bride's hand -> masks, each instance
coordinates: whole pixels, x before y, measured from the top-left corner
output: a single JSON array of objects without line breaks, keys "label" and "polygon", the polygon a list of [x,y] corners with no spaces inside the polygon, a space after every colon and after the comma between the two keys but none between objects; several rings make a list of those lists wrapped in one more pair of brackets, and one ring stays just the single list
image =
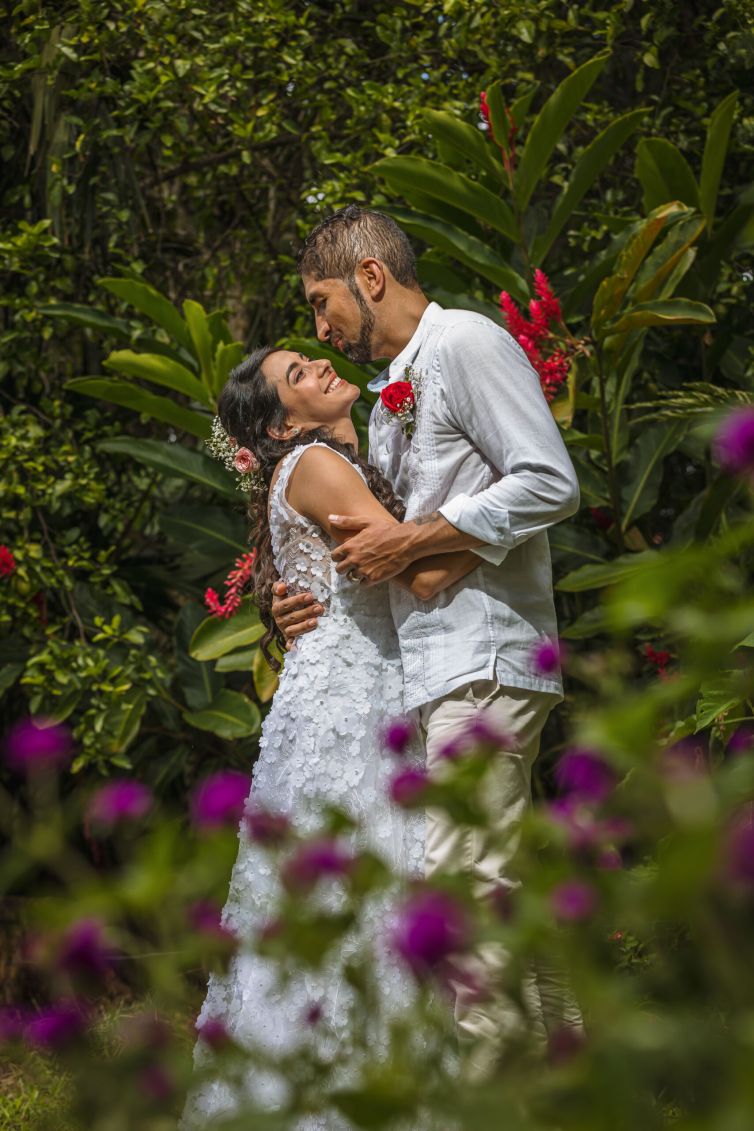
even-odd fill
[{"label": "bride's hand", "polygon": [[322,606],[316,603],[311,593],[301,593],[287,598],[287,589],[284,581],[278,581],[272,585],[273,599],[271,609],[273,618],[278,628],[286,638],[288,650],[297,637],[314,629],[318,622],[317,618],[324,611]]}]

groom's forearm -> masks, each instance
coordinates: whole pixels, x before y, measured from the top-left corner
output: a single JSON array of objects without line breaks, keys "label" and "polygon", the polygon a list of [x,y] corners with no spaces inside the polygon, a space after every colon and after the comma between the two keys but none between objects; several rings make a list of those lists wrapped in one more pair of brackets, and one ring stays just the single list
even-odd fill
[{"label": "groom's forearm", "polygon": [[404,522],[399,529],[405,539],[406,550],[412,562],[434,554],[474,549],[484,544],[480,539],[459,529],[446,520],[438,510],[429,514],[420,516],[408,522]]}]

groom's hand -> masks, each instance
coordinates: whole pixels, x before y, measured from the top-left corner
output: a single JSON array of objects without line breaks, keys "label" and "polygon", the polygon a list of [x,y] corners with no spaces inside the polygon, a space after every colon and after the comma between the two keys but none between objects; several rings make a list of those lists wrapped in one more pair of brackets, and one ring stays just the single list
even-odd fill
[{"label": "groom's hand", "polygon": [[317,617],[324,611],[322,606],[317,603],[311,593],[301,593],[287,598],[287,589],[284,581],[278,581],[272,585],[273,598],[271,608],[271,612],[276,625],[286,638],[288,650],[290,649],[296,638],[302,634],[313,630],[318,625]]},{"label": "groom's hand", "polygon": [[329,515],[329,522],[332,528],[345,535],[350,535],[340,546],[333,550],[332,557],[338,563],[336,569],[339,574],[350,574],[367,584],[376,584],[394,577],[408,567],[413,559],[408,553],[406,536],[399,523],[390,523],[366,517]]}]

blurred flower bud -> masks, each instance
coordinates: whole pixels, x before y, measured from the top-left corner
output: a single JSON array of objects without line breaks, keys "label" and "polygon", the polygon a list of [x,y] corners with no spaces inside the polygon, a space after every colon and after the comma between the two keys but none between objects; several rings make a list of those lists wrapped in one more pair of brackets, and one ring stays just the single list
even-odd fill
[{"label": "blurred flower bud", "polygon": [[393,937],[394,947],[417,977],[423,977],[434,970],[451,956],[466,949],[470,940],[470,929],[466,912],[458,902],[441,892],[426,890],[415,894],[403,907]]},{"label": "blurred flower bud", "polygon": [[414,724],[409,718],[397,718],[390,721],[386,726],[383,733],[383,741],[385,748],[393,754],[400,755],[404,754],[407,748],[416,737],[416,729]]},{"label": "blurred flower bud", "polygon": [[105,784],[93,795],[88,808],[88,815],[90,819],[100,825],[110,828],[121,822],[135,821],[146,815],[152,804],[152,795],[147,787],[134,779],[122,779]]},{"label": "blurred flower bud", "polygon": [[429,778],[425,770],[414,768],[402,770],[392,778],[389,789],[390,796],[394,803],[400,806],[409,808],[419,803],[426,790]]},{"label": "blurred flower bud", "polygon": [[271,812],[255,804],[245,812],[243,820],[248,837],[255,843],[270,847],[278,846],[284,843],[288,837],[291,828],[289,819],[283,814]]},{"label": "blurred flower bud", "polygon": [[41,769],[58,769],[69,763],[72,747],[72,739],[69,729],[63,725],[50,723],[41,718],[22,720],[13,727],[6,740],[6,754],[9,765],[18,772],[23,773],[34,772]]},{"label": "blurred flower bud", "polygon": [[198,785],[192,796],[191,806],[192,818],[195,825],[202,830],[237,824],[241,818],[245,803],[250,791],[251,782],[248,776],[236,771],[222,771],[208,777]]},{"label": "blurred flower bud", "polygon": [[285,862],[281,870],[281,877],[284,884],[289,890],[308,892],[323,878],[334,878],[348,875],[353,865],[353,856],[334,840],[327,837],[302,844]]},{"label": "blurred flower bud", "polygon": [[550,893],[550,905],[556,917],[563,922],[577,922],[582,921],[590,917],[596,909],[598,900],[595,888],[585,881],[574,879],[559,883]]}]

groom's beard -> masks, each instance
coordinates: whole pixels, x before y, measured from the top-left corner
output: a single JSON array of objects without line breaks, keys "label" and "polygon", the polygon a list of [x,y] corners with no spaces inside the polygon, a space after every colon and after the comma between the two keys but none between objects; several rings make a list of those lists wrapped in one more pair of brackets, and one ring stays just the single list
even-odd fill
[{"label": "groom's beard", "polygon": [[358,364],[364,364],[373,360],[372,339],[375,321],[373,313],[364,299],[355,282],[351,289],[360,309],[361,319],[358,338],[355,342],[343,340],[341,344],[341,351],[352,361]]}]

